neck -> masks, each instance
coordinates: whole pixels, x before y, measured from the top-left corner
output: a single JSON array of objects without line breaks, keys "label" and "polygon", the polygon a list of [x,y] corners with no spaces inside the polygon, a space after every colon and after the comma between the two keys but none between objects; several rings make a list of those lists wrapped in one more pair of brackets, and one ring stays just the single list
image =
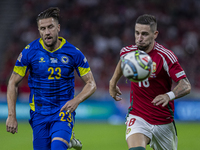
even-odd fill
[{"label": "neck", "polygon": [[153,50],[153,49],[155,42],[154,40],[150,45],[149,48],[144,52],[148,53]]},{"label": "neck", "polygon": [[61,42],[58,38],[56,42],[56,43],[51,46],[46,46],[48,45],[44,44],[45,48],[50,51],[54,51],[55,50],[60,46]]}]

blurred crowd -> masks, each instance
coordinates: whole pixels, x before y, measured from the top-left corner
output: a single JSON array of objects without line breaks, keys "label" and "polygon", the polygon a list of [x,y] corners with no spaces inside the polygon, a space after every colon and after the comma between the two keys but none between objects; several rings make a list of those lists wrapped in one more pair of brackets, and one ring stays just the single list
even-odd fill
[{"label": "blurred crowd", "polygon": [[[93,0],[40,0],[22,0],[23,4],[21,8],[21,15],[13,26],[12,34],[10,36],[9,45],[4,51],[4,67],[0,74],[0,80],[1,92],[6,92],[6,86],[18,56],[25,46],[39,37],[36,21],[36,18],[39,13],[47,8],[56,6],[60,8],[61,12],[61,20],[60,18],[61,29],[60,36],[64,37],[69,42],[79,48],[87,58],[97,83],[97,87],[107,90],[109,81],[113,73],[119,59],[119,53],[122,47],[125,46],[135,44],[134,39],[134,24],[137,17],[142,14],[151,14],[157,17],[159,35],[156,41],[174,52],[178,58],[190,81],[193,89],[200,89],[200,62],[200,39],[199,35],[200,31],[200,1],[196,0],[169,0],[164,2],[159,0]],[[27,80],[23,80],[20,86],[19,92],[29,92]],[[122,79],[119,84],[122,88],[127,86],[126,80]],[[76,86],[79,87],[82,83],[78,78],[76,81]]]}]

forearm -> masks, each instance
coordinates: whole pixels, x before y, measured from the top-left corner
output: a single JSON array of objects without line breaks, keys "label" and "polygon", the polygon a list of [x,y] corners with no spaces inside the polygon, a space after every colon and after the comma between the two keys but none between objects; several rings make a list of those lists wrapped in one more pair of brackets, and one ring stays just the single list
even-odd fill
[{"label": "forearm", "polygon": [[117,84],[117,83],[123,74],[121,68],[121,59],[118,63],[113,75],[110,81],[110,86],[116,86]]},{"label": "forearm", "polygon": [[96,85],[94,81],[89,81],[91,82],[86,83],[82,90],[76,97],[76,99],[80,100],[79,101],[80,104],[82,102],[91,96],[96,90]]},{"label": "forearm", "polygon": [[13,84],[10,82],[9,82],[7,90],[7,97],[8,111],[8,116],[11,116],[16,117],[16,104],[18,89],[18,87]]},{"label": "forearm", "polygon": [[191,89],[191,86],[189,80],[186,78],[182,79],[181,79],[176,87],[172,90],[175,96],[175,99],[178,98],[182,97],[190,93]]}]

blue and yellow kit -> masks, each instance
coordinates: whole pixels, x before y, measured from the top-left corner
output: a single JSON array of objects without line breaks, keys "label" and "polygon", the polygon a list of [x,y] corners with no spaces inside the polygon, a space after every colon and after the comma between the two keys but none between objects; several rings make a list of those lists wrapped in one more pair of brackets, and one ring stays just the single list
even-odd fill
[{"label": "blue and yellow kit", "polygon": [[65,103],[69,100],[73,99],[74,95],[74,71],[75,69],[80,77],[86,74],[90,71],[90,68],[86,58],[81,51],[61,37],[58,39],[62,41],[60,45],[56,50],[52,51],[48,51],[44,46],[43,40],[40,38],[27,45],[24,49],[19,56],[14,68],[14,72],[18,73],[22,77],[29,71],[30,73],[28,78],[28,82],[30,89],[30,95],[29,102],[31,110],[43,115],[47,115],[52,114],[58,112]]}]

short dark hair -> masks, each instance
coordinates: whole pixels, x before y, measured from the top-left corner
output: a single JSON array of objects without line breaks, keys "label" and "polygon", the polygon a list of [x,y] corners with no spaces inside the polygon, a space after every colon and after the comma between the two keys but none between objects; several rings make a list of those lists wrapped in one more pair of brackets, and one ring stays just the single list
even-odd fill
[{"label": "short dark hair", "polygon": [[151,26],[149,27],[153,30],[151,31],[156,31],[157,29],[157,21],[155,17],[155,16],[147,14],[146,14],[139,16],[136,21],[136,23],[140,24],[149,25]]},{"label": "short dark hair", "polygon": [[36,20],[37,22],[37,24],[40,19],[51,18],[51,17],[58,21],[59,24],[60,10],[58,7],[51,7],[42,12],[38,15]]}]

